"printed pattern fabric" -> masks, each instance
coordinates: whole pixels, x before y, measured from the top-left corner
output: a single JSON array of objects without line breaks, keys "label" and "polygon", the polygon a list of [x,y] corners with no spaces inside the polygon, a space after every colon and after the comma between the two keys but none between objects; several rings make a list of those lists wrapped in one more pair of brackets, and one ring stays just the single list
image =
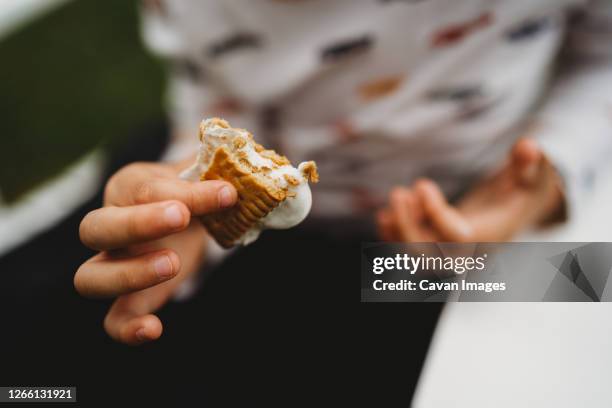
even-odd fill
[{"label": "printed pattern fabric", "polygon": [[612,1],[518,0],[481,1],[471,0],[247,0],[143,0],[143,37],[150,48],[169,62],[168,105],[177,135],[173,156],[193,151],[198,124],[203,117],[218,116],[228,119],[233,125],[250,129],[257,139],[287,155],[293,162],[313,158],[320,165],[321,183],[315,187],[314,214],[330,216],[368,213],[383,204],[392,185],[405,185],[422,176],[434,178],[452,198],[500,165],[513,142],[522,135],[535,136],[563,177],[570,214],[597,181],[597,169],[608,153],[612,135]]}]

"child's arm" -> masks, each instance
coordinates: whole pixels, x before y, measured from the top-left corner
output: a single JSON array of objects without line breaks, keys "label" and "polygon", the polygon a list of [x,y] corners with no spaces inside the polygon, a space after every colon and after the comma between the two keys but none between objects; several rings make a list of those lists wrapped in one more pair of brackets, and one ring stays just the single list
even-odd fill
[{"label": "child's arm", "polygon": [[[538,145],[524,141],[514,148],[510,162],[497,176],[477,186],[455,206],[448,204],[433,182],[419,182],[411,189],[398,188],[392,195],[389,208],[381,211],[378,217],[381,233],[386,239],[417,241],[421,240],[482,241],[507,240],[523,228],[562,213],[570,219],[584,200],[597,185],[599,170],[612,154],[612,29],[612,0],[593,0],[579,17],[569,23],[567,41],[560,63],[562,72],[552,81],[551,89],[539,110],[533,116],[534,124],[529,135]],[[534,183],[522,183],[508,174],[520,174],[520,164],[530,157],[537,158],[537,176]]]},{"label": "child's arm", "polygon": [[378,215],[379,232],[382,238],[391,241],[425,242],[434,241],[477,242],[506,241],[522,229],[538,223],[560,217],[563,211],[563,200],[560,180],[556,172],[533,140],[524,138],[516,144],[511,153],[508,162],[496,175],[474,187],[457,205],[450,204],[435,183],[429,180],[420,180],[411,188],[396,188],[391,194],[389,207],[380,211]]}]

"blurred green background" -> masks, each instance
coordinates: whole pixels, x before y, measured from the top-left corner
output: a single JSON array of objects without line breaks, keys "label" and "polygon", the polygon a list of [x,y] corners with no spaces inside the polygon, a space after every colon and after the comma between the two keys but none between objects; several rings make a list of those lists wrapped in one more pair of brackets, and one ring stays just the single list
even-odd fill
[{"label": "blurred green background", "polygon": [[97,146],[112,147],[123,143],[132,130],[146,122],[162,115],[163,70],[161,63],[145,52],[139,36],[138,5],[135,1],[118,0],[73,0],[0,39],[0,188],[4,200],[10,202],[17,200],[29,189],[57,174]]}]

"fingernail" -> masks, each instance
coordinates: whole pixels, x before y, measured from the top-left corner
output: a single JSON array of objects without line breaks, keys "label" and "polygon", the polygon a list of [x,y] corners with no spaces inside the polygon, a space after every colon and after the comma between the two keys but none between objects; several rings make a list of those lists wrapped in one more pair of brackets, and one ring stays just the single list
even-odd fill
[{"label": "fingernail", "polygon": [[136,337],[139,341],[143,341],[147,339],[145,327],[138,329],[135,334]]},{"label": "fingernail", "polygon": [[177,228],[183,226],[184,222],[184,218],[182,213],[180,209],[177,205],[171,205],[164,210],[164,217],[166,222],[169,226],[173,228]]},{"label": "fingernail", "polygon": [[154,261],[153,265],[156,273],[160,279],[164,280],[169,278],[173,276],[174,272],[173,270],[173,266],[168,256],[162,256]]},{"label": "fingernail", "polygon": [[223,208],[228,207],[234,204],[234,196],[232,192],[229,187],[225,186],[226,187],[222,187],[218,194],[219,202],[220,207]]}]

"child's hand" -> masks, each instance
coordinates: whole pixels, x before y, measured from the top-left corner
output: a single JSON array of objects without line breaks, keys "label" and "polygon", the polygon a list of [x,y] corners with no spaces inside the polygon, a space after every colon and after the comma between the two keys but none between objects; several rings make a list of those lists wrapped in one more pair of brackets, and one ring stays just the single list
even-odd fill
[{"label": "child's hand", "polygon": [[390,241],[423,242],[437,241],[462,242],[485,242],[509,240],[523,228],[540,223],[560,214],[563,208],[563,199],[560,187],[560,180],[555,170],[532,139],[521,139],[515,145],[510,155],[508,163],[494,176],[479,184],[468,193],[455,205],[449,204],[435,182],[428,180],[419,180],[412,188],[396,187],[390,195],[390,203],[388,207],[379,211],[377,221],[381,238]]},{"label": "child's hand", "polygon": [[80,227],[80,237],[84,244],[101,252],[82,264],[74,276],[74,285],[81,295],[93,297],[118,297],[110,309],[104,321],[105,330],[114,339],[129,344],[136,344],[156,339],[161,335],[162,325],[159,319],[151,313],[163,305],[172,294],[180,282],[199,267],[203,254],[205,234],[200,222],[191,222],[191,218],[231,206],[236,202],[237,193],[231,184],[219,181],[210,181],[194,183],[178,179],[178,169],[169,165],[149,163],[135,163],[123,168],[110,179],[105,190],[105,206],[89,213],[82,221]]}]

